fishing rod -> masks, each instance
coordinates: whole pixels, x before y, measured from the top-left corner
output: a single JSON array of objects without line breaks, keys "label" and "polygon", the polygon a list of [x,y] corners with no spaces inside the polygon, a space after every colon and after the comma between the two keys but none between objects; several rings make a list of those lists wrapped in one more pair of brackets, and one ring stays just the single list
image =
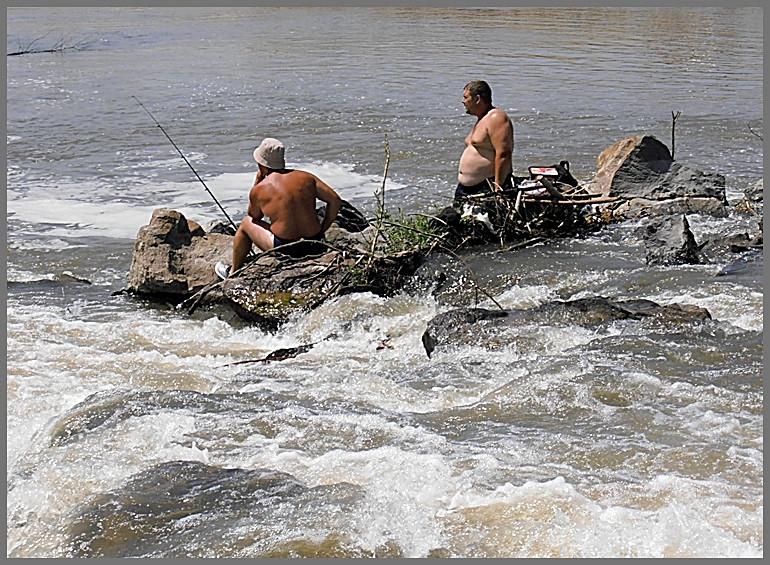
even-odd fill
[{"label": "fishing rod", "polygon": [[180,155],[190,168],[197,178],[203,185],[206,190],[223,213],[227,218],[233,228],[237,231],[238,228],[217,199],[202,179],[198,174],[185,156],[166,131],[145,106],[140,102],[136,96],[131,95],[148,114],[165,135]]}]

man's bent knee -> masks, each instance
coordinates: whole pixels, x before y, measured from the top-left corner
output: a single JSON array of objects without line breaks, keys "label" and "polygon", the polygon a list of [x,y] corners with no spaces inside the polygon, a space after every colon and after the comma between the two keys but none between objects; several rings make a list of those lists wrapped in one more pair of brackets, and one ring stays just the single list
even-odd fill
[{"label": "man's bent knee", "polygon": [[266,223],[259,221],[255,221],[249,215],[242,220],[239,229],[258,247],[264,251],[273,248],[273,235],[267,227]]}]

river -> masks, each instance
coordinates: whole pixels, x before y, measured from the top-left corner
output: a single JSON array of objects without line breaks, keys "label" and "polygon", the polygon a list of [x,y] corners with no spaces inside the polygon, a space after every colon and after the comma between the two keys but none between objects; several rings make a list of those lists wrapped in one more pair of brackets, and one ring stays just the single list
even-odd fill
[{"label": "river", "polygon": [[[725,175],[728,200],[734,204],[763,174],[763,9],[755,7],[667,8],[7,8],[7,51],[65,49],[7,57],[7,556],[268,557],[762,557],[763,542],[763,260],[755,253],[728,276],[716,276],[737,254],[699,265],[647,267],[637,220],[611,226],[589,237],[503,252],[494,246],[471,249],[463,255],[480,283],[504,308],[532,308],[549,301],[598,295],[704,306],[713,318],[696,324],[627,319],[591,328],[542,320],[508,328],[498,336],[439,349],[428,359],[420,339],[430,318],[456,306],[493,304],[473,289],[469,272],[456,272],[442,288],[417,285],[388,299],[365,293],[345,296],[292,320],[274,333],[117,294],[127,281],[134,239],[156,208],[173,208],[202,224],[223,215],[136,98],[152,112],[232,217],[241,219],[255,171],[252,150],[267,135],[286,143],[288,165],[313,171],[362,211],[372,215],[390,144],[386,204],[392,213],[432,213],[451,201],[464,137],[473,124],[461,105],[463,85],[477,77],[491,83],[494,104],[510,114],[515,128],[514,172],[567,159],[580,182],[592,179],[600,151],[629,135],[651,134],[671,147],[672,112],[682,111],[676,123],[675,158],[689,167]],[[757,218],[734,210],[727,218],[687,216],[698,242],[757,229]],[[318,345],[285,362],[230,364],[306,343]]]}]

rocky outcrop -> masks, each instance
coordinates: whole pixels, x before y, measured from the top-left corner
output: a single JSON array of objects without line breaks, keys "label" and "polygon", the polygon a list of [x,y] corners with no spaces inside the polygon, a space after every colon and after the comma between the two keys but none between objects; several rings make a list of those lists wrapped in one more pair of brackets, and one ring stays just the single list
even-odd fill
[{"label": "rocky outcrop", "polygon": [[693,234],[689,228],[689,224],[684,214],[654,217],[647,220],[643,237],[646,253],[646,264],[653,265],[699,264],[699,249]]},{"label": "rocky outcrop", "polygon": [[207,234],[200,225],[187,219],[180,212],[168,209],[156,209],[153,214],[149,224],[140,228],[134,248],[126,291],[132,294],[155,297],[178,302],[218,280],[212,266],[219,260],[229,261],[232,255],[232,236],[213,233]]},{"label": "rocky outcrop", "polygon": [[675,304],[661,305],[649,300],[615,300],[603,297],[591,297],[569,301],[553,301],[528,310],[514,310],[456,309],[438,315],[429,322],[421,340],[429,357],[437,347],[455,344],[468,344],[483,345],[487,342],[499,341],[500,329],[506,326],[534,321],[544,322],[550,325],[580,325],[586,327],[591,327],[621,319],[638,319],[654,316],[672,323],[694,322],[712,318],[707,310],[696,306]]},{"label": "rocky outcrop", "polygon": [[[275,329],[299,311],[315,308],[332,296],[358,291],[387,294],[401,288],[407,278],[413,274],[424,258],[419,250],[387,254],[383,238],[375,238],[374,229],[357,209],[345,202],[345,211],[326,233],[323,241],[304,240],[259,253],[230,278],[220,281],[213,268],[217,261],[230,262],[232,255],[233,236],[227,234],[233,227],[220,221],[208,223],[209,233],[177,211],[162,209],[155,210],[148,225],[141,228],[135,245],[126,293],[169,301],[188,309],[190,313],[201,306],[214,307],[224,306],[249,322],[253,322],[268,330]],[[350,232],[339,224],[354,230]]]},{"label": "rocky outcrop", "polygon": [[651,135],[629,137],[602,151],[597,162],[599,170],[587,188],[589,192],[606,197],[618,197],[617,202],[604,205],[616,218],[627,218],[651,215],[699,213],[723,217],[727,215],[724,175],[714,173],[706,173],[685,166],[673,160],[667,147]]},{"label": "rocky outcrop", "polygon": [[[464,246],[495,243],[509,250],[558,237],[574,237],[592,232],[609,223],[632,217],[654,217],[644,227],[645,254],[649,265],[695,263],[704,260],[687,223],[686,213],[702,213],[720,216],[727,214],[724,177],[691,169],[674,161],[665,145],[651,136],[633,136],[618,142],[598,156],[599,172],[587,187],[575,186],[575,182],[546,181],[537,176],[510,190],[476,195],[460,209],[448,207],[422,225],[403,226],[401,237],[386,233],[385,224],[397,226],[388,215],[379,233],[365,216],[344,200],[338,217],[322,241],[303,241],[253,256],[242,269],[223,283],[212,270],[217,261],[231,262],[233,224],[213,221],[204,229],[174,210],[156,209],[149,224],[141,228],[136,242],[126,292],[171,301],[192,314],[197,308],[226,306],[231,314],[273,330],[300,311],[316,308],[329,298],[350,292],[367,291],[385,295],[402,289],[430,253],[438,249],[453,252]],[[746,211],[761,216],[762,181],[746,190]],[[472,319],[479,324],[499,322],[498,314],[477,310],[463,313],[460,327]],[[755,249],[762,244],[761,234],[747,240],[744,249]],[[407,239],[404,247],[393,246],[407,231],[424,239]],[[430,341],[443,335],[426,334],[426,350],[436,346]],[[542,181],[548,191],[530,189]],[[525,315],[508,313],[506,319]],[[740,241],[730,249],[741,249]],[[399,253],[394,248],[410,249]],[[324,208],[317,209],[320,218]]]},{"label": "rocky outcrop", "polygon": [[[391,255],[376,253],[371,256],[355,237],[346,237],[344,229],[336,228],[324,242],[297,242],[261,254],[221,284],[221,292],[224,300],[241,318],[254,323],[267,330],[274,330],[298,313],[316,308],[329,298],[353,292],[368,291],[377,294],[387,295],[401,288],[422,262],[423,256],[417,251]],[[291,254],[291,247],[310,244],[302,254]]]}]

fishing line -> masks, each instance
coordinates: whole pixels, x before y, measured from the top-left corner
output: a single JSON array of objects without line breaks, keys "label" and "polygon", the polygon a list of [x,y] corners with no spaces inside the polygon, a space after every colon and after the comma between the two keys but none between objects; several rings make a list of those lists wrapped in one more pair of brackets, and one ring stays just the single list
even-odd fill
[{"label": "fishing line", "polygon": [[217,199],[198,174],[185,156],[162,126],[145,106],[140,102],[136,96],[131,95],[148,114],[165,135],[201,183],[228,220],[236,232],[238,228]]}]

